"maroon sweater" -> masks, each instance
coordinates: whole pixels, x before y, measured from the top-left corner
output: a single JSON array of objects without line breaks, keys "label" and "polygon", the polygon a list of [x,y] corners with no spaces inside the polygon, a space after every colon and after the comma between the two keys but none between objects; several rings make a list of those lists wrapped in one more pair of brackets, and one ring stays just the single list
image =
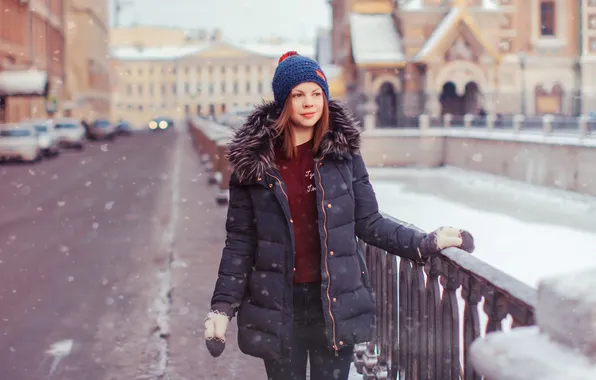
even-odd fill
[{"label": "maroon sweater", "polygon": [[320,267],[321,255],[320,235],[318,229],[318,223],[316,191],[314,175],[314,159],[312,149],[312,141],[297,146],[298,155],[289,161],[280,150],[276,152],[276,163],[286,186],[293,227],[295,238],[294,283],[304,283],[320,281],[322,276]]}]

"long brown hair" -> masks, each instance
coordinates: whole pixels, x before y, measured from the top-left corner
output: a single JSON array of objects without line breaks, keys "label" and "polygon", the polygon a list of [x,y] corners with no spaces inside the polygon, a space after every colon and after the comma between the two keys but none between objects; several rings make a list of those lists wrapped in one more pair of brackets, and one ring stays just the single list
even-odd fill
[{"label": "long brown hair", "polygon": [[[284,106],[279,116],[274,123],[273,127],[276,132],[275,137],[282,136],[281,147],[287,159],[291,159],[297,156],[297,150],[295,142],[295,136],[293,128],[293,123],[291,119],[292,107],[292,100],[291,96],[288,96],[284,104]],[[314,127],[313,141],[313,151],[316,156],[319,152],[323,137],[329,128],[329,109],[327,100],[324,96],[324,102],[321,117]]]}]

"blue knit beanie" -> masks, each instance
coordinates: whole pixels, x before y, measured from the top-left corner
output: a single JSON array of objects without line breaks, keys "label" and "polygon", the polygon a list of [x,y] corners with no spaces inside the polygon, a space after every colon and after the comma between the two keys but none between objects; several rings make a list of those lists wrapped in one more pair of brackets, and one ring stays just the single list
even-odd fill
[{"label": "blue knit beanie", "polygon": [[293,88],[298,85],[305,82],[313,82],[318,84],[324,92],[327,100],[329,100],[329,89],[326,77],[318,63],[312,59],[304,56],[299,55],[296,51],[289,51],[281,56],[273,78],[272,85],[276,106],[282,109],[287,98]]}]

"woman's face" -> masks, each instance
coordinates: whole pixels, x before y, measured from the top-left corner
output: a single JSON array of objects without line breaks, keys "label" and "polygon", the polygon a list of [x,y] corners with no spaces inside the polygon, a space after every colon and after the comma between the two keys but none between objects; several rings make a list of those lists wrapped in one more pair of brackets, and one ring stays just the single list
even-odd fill
[{"label": "woman's face", "polygon": [[293,88],[290,94],[292,107],[291,118],[292,122],[296,125],[304,127],[314,127],[319,120],[321,118],[324,106],[325,98],[323,91],[319,85],[313,82],[304,82]]}]

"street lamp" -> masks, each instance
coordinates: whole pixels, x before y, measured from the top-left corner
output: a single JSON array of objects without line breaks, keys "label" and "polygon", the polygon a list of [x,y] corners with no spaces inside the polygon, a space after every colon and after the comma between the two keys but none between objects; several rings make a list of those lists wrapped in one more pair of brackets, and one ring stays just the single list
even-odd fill
[{"label": "street lamp", "polygon": [[525,73],[526,59],[527,57],[525,51],[521,51],[517,53],[520,65],[521,77],[521,114],[524,115],[526,114],[526,92]]}]

